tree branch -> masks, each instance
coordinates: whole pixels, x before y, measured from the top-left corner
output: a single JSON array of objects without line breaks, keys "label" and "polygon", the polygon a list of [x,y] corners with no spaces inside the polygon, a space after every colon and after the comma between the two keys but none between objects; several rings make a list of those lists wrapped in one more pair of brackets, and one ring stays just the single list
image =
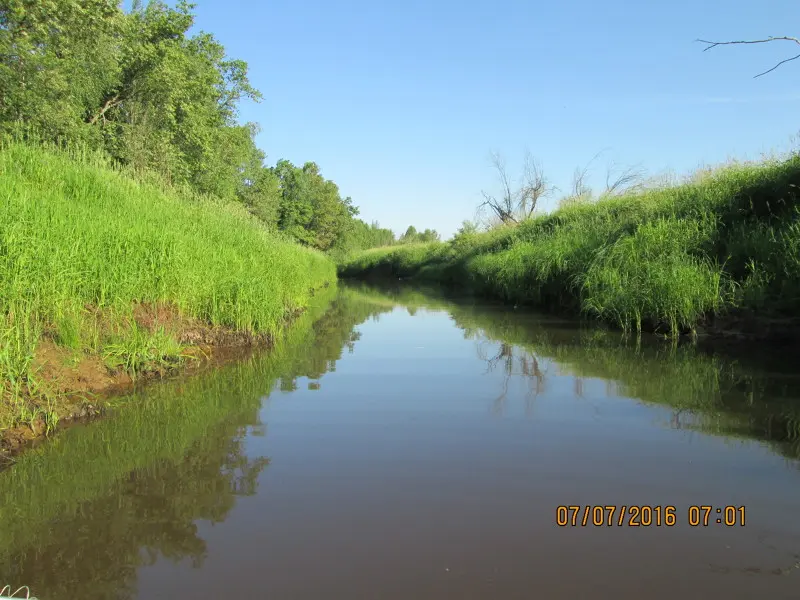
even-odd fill
[{"label": "tree branch", "polygon": [[[697,41],[707,45],[703,51],[706,52],[718,46],[729,45],[746,45],[770,43],[777,41],[788,41],[800,45],[800,38],[791,36],[772,36],[762,39],[751,40],[717,41],[713,41],[698,39]],[[754,76],[756,78],[763,76],[775,70],[785,63],[800,59],[800,54],[790,58],[784,59],[769,69]]]},{"label": "tree branch", "polygon": [[89,124],[94,125],[101,117],[105,121],[105,113],[115,107],[119,105],[122,101],[120,92],[116,94],[116,95],[106,101],[100,111],[89,120]]}]

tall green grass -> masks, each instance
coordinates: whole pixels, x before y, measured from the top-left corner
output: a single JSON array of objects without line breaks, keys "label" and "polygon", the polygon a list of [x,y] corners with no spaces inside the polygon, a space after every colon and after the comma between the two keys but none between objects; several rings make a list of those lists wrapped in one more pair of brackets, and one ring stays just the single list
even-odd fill
[{"label": "tall green grass", "polygon": [[729,166],[681,185],[568,206],[544,216],[533,218],[516,227],[504,227],[487,233],[458,235],[450,242],[376,249],[357,255],[338,267],[341,276],[349,277],[384,275],[434,280],[506,301],[588,314],[626,329],[652,328],[674,334],[695,328],[710,317],[734,311],[763,316],[797,316],[800,302],[800,157],[794,156],[786,160]]},{"label": "tall green grass", "polygon": [[[313,289],[336,278],[334,263],[320,253],[301,247],[266,230],[239,205],[227,204],[208,198],[193,197],[159,184],[137,180],[113,168],[101,157],[78,151],[58,151],[7,140],[0,143],[0,386],[0,429],[31,418],[32,407],[24,399],[36,381],[30,365],[43,331],[50,331],[56,342],[77,352],[100,353],[124,366],[135,367],[141,358],[152,359],[181,352],[178,344],[160,332],[147,336],[130,319],[133,303],[164,303],[175,307],[181,314],[211,324],[248,332],[275,334],[283,328],[290,314],[308,304]],[[97,311],[120,324],[111,339],[97,327]]]}]

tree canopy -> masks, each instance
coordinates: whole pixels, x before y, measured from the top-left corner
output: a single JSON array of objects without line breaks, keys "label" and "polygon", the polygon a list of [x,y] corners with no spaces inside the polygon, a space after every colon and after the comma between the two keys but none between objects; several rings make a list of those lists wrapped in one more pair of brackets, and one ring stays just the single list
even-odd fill
[{"label": "tree canopy", "polygon": [[392,231],[357,219],[358,210],[349,197],[342,197],[337,185],[324,177],[314,161],[297,166],[284,159],[269,167],[264,153],[254,144],[259,125],[239,122],[239,105],[243,100],[260,101],[263,95],[250,84],[246,62],[228,57],[223,46],[208,32],[189,33],[194,23],[194,4],[181,0],[172,8],[159,0],[146,3],[136,0],[126,13],[115,0],[0,0],[0,132],[12,132],[59,144],[78,144],[102,151],[118,163],[138,172],[156,172],[169,184],[185,186],[198,193],[241,202],[269,228],[283,231],[302,243],[324,250],[356,249],[396,242]]}]

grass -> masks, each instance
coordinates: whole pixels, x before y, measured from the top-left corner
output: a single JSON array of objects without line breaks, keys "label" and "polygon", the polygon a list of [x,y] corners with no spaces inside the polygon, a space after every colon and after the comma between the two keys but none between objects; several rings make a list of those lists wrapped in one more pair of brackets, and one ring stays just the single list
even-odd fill
[{"label": "grass", "polygon": [[148,333],[132,323],[132,307],[136,302],[169,305],[183,317],[239,331],[273,335],[283,330],[289,316],[309,303],[313,289],[336,279],[335,267],[329,259],[266,230],[240,206],[187,195],[157,183],[138,180],[110,166],[103,158],[85,152],[48,149],[5,140],[0,145],[0,396],[0,430],[33,419],[42,408],[31,392],[43,382],[37,382],[30,366],[43,335],[79,354],[97,354],[135,373],[147,362],[180,359],[182,347],[164,331]]},{"label": "grass", "polygon": [[394,276],[436,281],[515,304],[523,304],[588,315],[627,330],[653,329],[673,335],[692,330],[716,315],[741,314],[775,317],[796,317],[800,303],[800,157],[793,156],[785,160],[730,165],[683,184],[587,203],[577,203],[526,221],[516,227],[504,227],[485,233],[459,235],[447,242],[382,248],[363,252],[340,265],[339,272],[343,277]]}]

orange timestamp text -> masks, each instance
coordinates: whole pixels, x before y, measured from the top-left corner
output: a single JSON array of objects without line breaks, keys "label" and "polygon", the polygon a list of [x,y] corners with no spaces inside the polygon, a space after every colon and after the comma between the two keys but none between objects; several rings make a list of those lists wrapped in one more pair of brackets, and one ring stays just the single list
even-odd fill
[{"label": "orange timestamp text", "polygon": [[[673,505],[559,505],[556,510],[556,524],[561,527],[590,526],[601,527],[624,526],[635,527],[644,526],[669,527],[677,525],[679,521],[679,510]],[[745,506],[727,506],[693,505],[688,507],[685,523],[693,527],[707,527],[711,525],[722,525],[730,527],[745,525]]]}]

